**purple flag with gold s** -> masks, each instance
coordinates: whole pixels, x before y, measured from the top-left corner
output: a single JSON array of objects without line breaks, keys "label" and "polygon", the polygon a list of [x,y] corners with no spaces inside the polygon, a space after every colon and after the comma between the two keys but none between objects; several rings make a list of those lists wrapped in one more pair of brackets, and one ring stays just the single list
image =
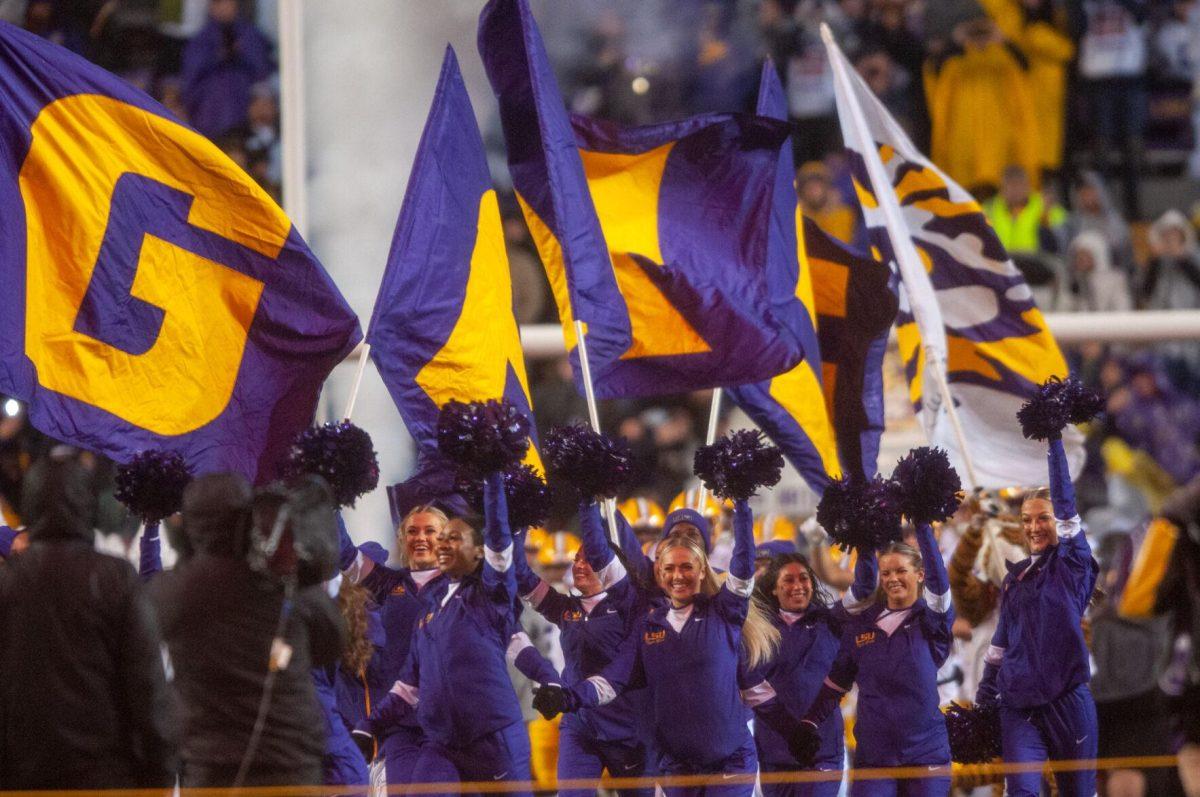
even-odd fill
[{"label": "purple flag with gold s", "polygon": [[311,422],[321,383],[361,338],[357,319],[283,211],[220,150],[143,93],[66,50],[8,24],[0,23],[0,334],[0,391],[28,402],[31,422],[45,434],[123,461],[140,449],[178,450],[196,473],[230,470],[261,482],[272,478],[294,435]]}]

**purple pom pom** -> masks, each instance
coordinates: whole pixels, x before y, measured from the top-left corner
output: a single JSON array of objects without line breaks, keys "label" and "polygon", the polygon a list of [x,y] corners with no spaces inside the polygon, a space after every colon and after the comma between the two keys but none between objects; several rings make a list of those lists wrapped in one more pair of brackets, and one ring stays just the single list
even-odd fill
[{"label": "purple pom pom", "polygon": [[953,762],[965,764],[987,763],[1001,756],[1001,729],[998,705],[992,702],[970,707],[952,703],[945,709],[945,718]]},{"label": "purple pom pom", "polygon": [[633,471],[632,455],[626,440],[599,434],[581,423],[576,425],[555,427],[548,433],[543,450],[550,471],[554,477],[575,489],[582,496],[588,498],[613,498],[628,483]]},{"label": "purple pom pom", "polygon": [[[552,499],[551,491],[544,479],[530,466],[522,463],[515,463],[504,470],[505,495],[507,500],[509,525],[513,530],[543,525],[550,514]],[[459,479],[457,488],[474,511],[482,515],[484,508],[482,480],[469,478]]]},{"label": "purple pom pom", "polygon": [[524,413],[506,399],[467,403],[451,400],[441,410],[438,421],[437,438],[440,452],[453,461],[459,471],[477,477],[503,470],[509,465],[522,460],[529,446],[530,423]]},{"label": "purple pom pom", "polygon": [[158,450],[151,450],[136,453],[129,462],[117,468],[115,497],[146,524],[156,523],[180,510],[184,489],[193,477],[182,456],[178,453]]},{"label": "purple pom pom", "polygon": [[1107,401],[1103,393],[1087,387],[1077,380],[1069,378],[1064,384],[1065,400],[1068,406],[1069,418],[1070,422],[1076,424],[1087,423],[1102,412],[1105,408]]},{"label": "purple pom pom", "polygon": [[347,421],[339,423],[329,423],[305,430],[296,439],[283,466],[283,475],[288,478],[304,474],[320,475],[329,483],[335,499],[340,506],[353,506],[358,497],[375,489],[378,484],[380,472],[376,453],[368,432]]},{"label": "purple pom pom", "polygon": [[817,519],[835,544],[845,550],[858,550],[860,554],[869,553],[901,538],[901,513],[896,501],[894,484],[877,476],[869,481],[847,477],[832,481],[826,488],[817,509]]},{"label": "purple pom pom", "polygon": [[731,433],[710,445],[699,447],[694,458],[694,471],[708,489],[720,498],[735,500],[744,500],[754,495],[758,488],[773,486],[779,482],[784,462],[782,454],[778,448],[768,443],[762,432],[754,430],[741,430]]},{"label": "purple pom pom", "polygon": [[1024,436],[1029,439],[1046,440],[1060,438],[1062,429],[1069,423],[1069,404],[1064,400],[1063,383],[1059,378],[1053,377],[1038,388],[1034,396],[1019,409],[1017,416]]},{"label": "purple pom pom", "polygon": [[1040,387],[1035,395],[1020,408],[1017,417],[1026,438],[1040,440],[1058,439],[1068,423],[1084,423],[1096,416],[1105,407],[1105,399],[1103,395],[1083,385],[1077,380],[1069,378],[1065,380],[1053,377]]},{"label": "purple pom pom", "polygon": [[892,475],[892,480],[895,485],[900,510],[912,523],[925,524],[946,521],[956,512],[963,498],[960,478],[950,463],[946,452],[940,448],[919,447],[914,449],[897,463]]}]

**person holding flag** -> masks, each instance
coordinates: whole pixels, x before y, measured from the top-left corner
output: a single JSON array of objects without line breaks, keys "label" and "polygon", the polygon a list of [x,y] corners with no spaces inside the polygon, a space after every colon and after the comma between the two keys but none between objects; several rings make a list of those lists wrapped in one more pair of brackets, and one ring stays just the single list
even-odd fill
[{"label": "person holding flag", "polygon": [[[984,674],[976,695],[976,703],[999,703],[1003,759],[1011,763],[1096,759],[1098,747],[1097,711],[1088,685],[1091,676],[1088,651],[1081,624],[1096,584],[1099,568],[1092,555],[1077,507],[1061,435],[1068,420],[1086,422],[1104,403],[1072,380],[1048,383],[1018,414],[1026,437],[1048,441],[1049,488],[1030,490],[1021,501],[1021,521],[1029,546],[1030,558],[1008,566],[1009,572],[1003,584],[998,625],[985,658]],[[1095,769],[1071,769],[1054,774],[1062,797],[1087,797],[1095,793]],[[1007,775],[1007,793],[1016,797],[1037,797],[1041,788],[1041,771],[1036,769]]]}]

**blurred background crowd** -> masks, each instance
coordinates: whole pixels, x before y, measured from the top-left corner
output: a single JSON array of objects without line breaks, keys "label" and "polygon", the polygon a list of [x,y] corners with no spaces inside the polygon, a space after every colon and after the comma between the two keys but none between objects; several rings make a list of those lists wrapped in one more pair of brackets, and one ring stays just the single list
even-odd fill
[{"label": "blurred background crowd", "polygon": [[[860,75],[932,160],[976,196],[1046,312],[1200,309],[1200,3],[1196,0],[545,0],[533,3],[570,110],[624,124],[646,124],[709,111],[752,111],[763,57],[772,58],[787,91],[801,209],[832,236],[861,247],[866,236],[841,145],[830,68],[819,37],[822,22],[830,26]],[[234,0],[0,0],[0,17],[70,48],[148,91],[220,147],[276,197],[280,181],[279,89],[275,45],[267,29],[274,4]],[[1091,343],[1067,351],[1074,373],[1109,393],[1108,413],[1088,431],[1089,465],[1078,486],[1082,511],[1113,579],[1120,581],[1166,495],[1200,475],[1200,340],[1144,346]],[[632,442],[640,471],[625,513],[648,529],[692,486],[692,456],[704,433],[711,397],[708,393],[602,403],[602,425]],[[9,525],[19,525],[23,496],[37,483],[51,452],[78,457],[101,497],[98,525],[114,551],[129,551],[138,526],[112,498],[113,464],[85,452],[67,452],[29,426],[20,403],[0,396],[0,511]],[[522,323],[557,323],[553,298],[507,179],[498,119],[484,126],[505,221],[517,318]],[[531,387],[539,428],[587,418],[565,359],[531,362]],[[547,535],[530,534],[531,558],[552,582],[566,579],[578,540],[567,533],[572,506],[565,506]],[[947,556],[978,527],[1013,523],[1003,495],[974,501],[943,537]],[[1172,636],[1164,625],[1127,637],[1147,646],[1150,671],[1116,680],[1143,686],[1170,677]],[[891,425],[914,429],[901,367],[894,352],[885,367]],[[819,538],[802,533],[807,516],[764,516],[759,536],[789,541],[813,553]],[[965,573],[991,598],[1003,573],[983,560],[1003,546],[993,534],[979,561],[963,552]],[[950,682],[973,691],[970,627]],[[830,552],[824,574],[833,585],[848,585],[850,570]],[[534,631],[548,653],[555,647],[551,630]],[[1112,700],[1145,697],[1117,685]],[[1117,655],[1096,664],[1118,668]]]}]

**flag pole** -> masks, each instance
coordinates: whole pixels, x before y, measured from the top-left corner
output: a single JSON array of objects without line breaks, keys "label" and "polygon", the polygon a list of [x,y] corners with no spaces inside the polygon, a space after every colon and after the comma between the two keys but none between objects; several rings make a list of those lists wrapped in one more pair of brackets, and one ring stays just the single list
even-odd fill
[{"label": "flag pole", "polygon": [[305,85],[303,63],[303,0],[279,0],[278,11],[280,67],[280,121],[282,149],[281,154],[282,183],[281,187],[283,208],[303,237],[307,232],[306,154],[305,117]]},{"label": "flag pole", "polygon": [[[909,303],[921,340],[927,373],[932,374],[944,409],[951,423],[965,470],[969,490],[978,484],[972,459],[946,375],[945,344],[932,345],[929,335],[937,335],[923,309],[937,300],[924,273],[924,268],[907,232],[891,181],[876,148],[862,109],[853,90],[853,82],[846,69],[846,61],[827,23],[821,23],[821,35],[829,54],[836,84],[842,83],[850,123],[863,143],[862,157],[871,183],[875,190],[875,199],[882,211],[904,287],[909,294]],[[914,301],[912,295],[929,294]],[[938,319],[937,331],[943,330]]]},{"label": "flag pole", "polygon": [[366,340],[366,335],[364,332],[364,340],[359,346],[359,356],[354,379],[343,416],[344,422],[350,422],[361,385],[364,376],[366,364],[370,352],[371,346]]},{"label": "flag pole", "polygon": [[[719,421],[721,404],[723,397],[723,388],[717,387],[713,391],[707,430],[706,432],[705,445],[711,446],[715,441]],[[702,481],[698,493],[698,505],[696,509],[703,514],[708,493]]]},{"label": "flag pole", "polygon": [[[587,350],[583,322],[577,318],[574,323],[578,352],[590,423],[593,429],[597,434],[601,434],[601,428]],[[607,521],[610,539],[613,544],[619,546],[620,543],[616,519],[616,505],[614,499],[605,499],[603,504]]]}]

